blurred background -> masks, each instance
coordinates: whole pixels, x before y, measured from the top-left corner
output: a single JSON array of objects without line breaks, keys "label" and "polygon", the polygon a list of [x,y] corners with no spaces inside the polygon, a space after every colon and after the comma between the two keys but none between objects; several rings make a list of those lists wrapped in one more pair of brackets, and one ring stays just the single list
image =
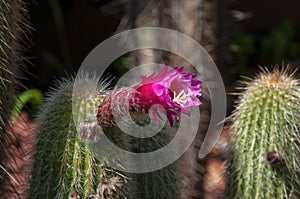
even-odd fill
[{"label": "blurred background", "polygon": [[[186,34],[193,38],[203,45],[215,61],[221,73],[228,93],[233,92],[236,85],[236,81],[242,75],[252,75],[258,71],[258,65],[267,66],[278,64],[290,64],[294,67],[298,66],[300,61],[300,38],[299,29],[300,23],[299,0],[290,0],[284,3],[278,0],[270,0],[262,1],[254,0],[250,1],[244,0],[226,0],[220,1],[210,0],[78,0],[35,0],[29,7],[30,20],[33,28],[30,38],[31,43],[26,53],[29,58],[26,75],[26,79],[23,83],[28,88],[37,88],[46,92],[53,82],[59,75],[67,73],[75,73],[88,53],[98,44],[109,37],[119,32],[133,28],[147,26],[158,26],[177,30]],[[179,61],[174,55],[168,55],[164,52],[150,52],[145,50],[138,52],[133,52],[123,56],[112,64],[108,72],[114,76],[120,76],[133,65],[154,61],[161,63],[167,61],[175,66],[180,66],[183,60]],[[228,95],[228,114],[232,109],[233,97]]]}]

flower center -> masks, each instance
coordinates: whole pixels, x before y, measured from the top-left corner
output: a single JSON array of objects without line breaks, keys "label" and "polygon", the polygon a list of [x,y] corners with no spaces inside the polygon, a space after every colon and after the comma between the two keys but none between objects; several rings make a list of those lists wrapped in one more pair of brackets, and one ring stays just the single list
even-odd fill
[{"label": "flower center", "polygon": [[174,96],[173,101],[183,107],[186,103],[187,102],[189,101],[190,97],[189,95],[184,92],[184,90],[182,90],[177,96],[175,90],[174,92]]}]

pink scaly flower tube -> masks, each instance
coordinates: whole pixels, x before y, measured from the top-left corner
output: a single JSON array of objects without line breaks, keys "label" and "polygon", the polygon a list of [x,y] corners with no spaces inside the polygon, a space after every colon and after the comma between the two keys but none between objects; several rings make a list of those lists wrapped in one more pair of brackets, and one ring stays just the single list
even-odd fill
[{"label": "pink scaly flower tube", "polygon": [[[113,126],[115,125],[113,113],[112,109],[117,107],[112,107],[112,100],[113,104],[122,107],[126,99],[129,104],[129,110],[131,113],[141,111],[147,114],[151,114],[155,123],[157,123],[158,117],[158,111],[165,113],[171,126],[173,126],[173,119],[179,119],[178,111],[179,112],[189,115],[188,107],[198,106],[202,103],[199,98],[201,95],[201,90],[200,86],[202,82],[193,78],[197,75],[190,73],[182,73],[184,67],[176,68],[168,72],[168,67],[166,64],[163,69],[159,73],[141,77],[141,83],[135,85],[130,88],[122,88],[117,91],[113,91],[107,95],[102,104],[98,107],[97,116],[98,121],[102,128]],[[154,108],[150,108],[154,105],[159,105]]]}]

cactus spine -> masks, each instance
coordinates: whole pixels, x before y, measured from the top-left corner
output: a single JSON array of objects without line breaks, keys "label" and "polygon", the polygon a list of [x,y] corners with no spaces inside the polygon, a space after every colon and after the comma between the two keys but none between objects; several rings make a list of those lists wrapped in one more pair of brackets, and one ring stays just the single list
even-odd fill
[{"label": "cactus spine", "polygon": [[229,166],[229,175],[227,191],[227,198],[233,198],[255,199],[262,198],[300,198],[300,162],[299,158],[300,152],[299,144],[300,140],[300,89],[299,80],[293,78],[294,73],[289,72],[289,67],[280,69],[277,65],[271,73],[266,69],[255,79],[247,83],[239,97],[236,109],[231,118],[233,123],[232,150],[233,154]]},{"label": "cactus spine", "polygon": [[[16,193],[14,185],[6,185],[11,182],[5,168],[9,162],[12,162],[14,157],[10,154],[8,143],[14,135],[8,133],[10,124],[12,109],[14,105],[15,87],[16,89],[20,68],[23,64],[23,58],[21,54],[22,46],[21,44],[22,38],[28,30],[26,5],[25,1],[21,0],[10,1],[6,0],[1,0],[0,3],[0,65],[0,90],[1,94],[0,101],[0,166],[4,169],[0,169],[0,198],[3,198],[5,193],[9,194]],[[7,171],[11,173],[16,171]]]},{"label": "cactus spine", "polygon": [[[114,172],[107,169],[103,163],[94,158],[93,154],[86,143],[81,141],[74,122],[72,112],[72,95],[74,80],[64,80],[57,83],[59,86],[51,91],[47,97],[44,105],[41,109],[38,118],[40,124],[34,151],[34,161],[32,169],[32,177],[28,194],[29,198],[33,199],[44,198],[55,198],[59,199],[72,198],[112,198],[119,194],[119,190],[123,183],[121,177]],[[92,99],[87,96],[83,96],[79,102],[78,111],[84,113],[92,113],[100,102],[104,94],[104,89],[100,87],[99,99]],[[77,113],[76,115],[83,118],[78,118],[78,122],[86,116]],[[83,79],[84,83],[88,83],[89,79]]]}]

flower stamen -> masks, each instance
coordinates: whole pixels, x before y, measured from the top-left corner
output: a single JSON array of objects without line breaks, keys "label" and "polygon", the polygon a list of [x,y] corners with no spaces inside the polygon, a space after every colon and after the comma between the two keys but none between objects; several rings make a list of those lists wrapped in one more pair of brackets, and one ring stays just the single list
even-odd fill
[{"label": "flower stamen", "polygon": [[173,102],[174,102],[180,105],[180,106],[184,106],[186,103],[187,102],[189,101],[190,97],[189,95],[184,92],[184,90],[183,90],[180,92],[179,93],[176,97],[176,93],[174,90],[174,95]]}]

